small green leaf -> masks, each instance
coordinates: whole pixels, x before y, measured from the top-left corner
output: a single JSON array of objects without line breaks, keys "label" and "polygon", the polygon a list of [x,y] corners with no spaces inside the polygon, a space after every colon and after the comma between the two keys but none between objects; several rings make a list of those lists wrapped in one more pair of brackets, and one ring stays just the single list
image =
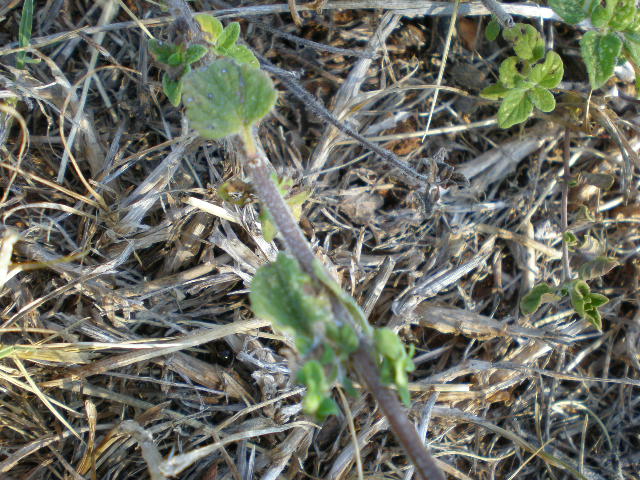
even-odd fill
[{"label": "small green leaf", "polygon": [[297,261],[293,258],[281,252],[277,257],[276,261],[258,269],[251,283],[250,297],[252,308],[256,316],[263,318],[272,322],[275,328],[295,334],[296,344],[302,354],[307,353],[312,347],[315,334],[314,325],[318,322],[328,322],[332,320],[332,316],[328,299],[318,294],[313,294],[313,283],[311,277],[303,272]]},{"label": "small green leaf", "polygon": [[509,128],[514,125],[521,123],[527,120],[533,111],[533,103],[529,100],[526,90],[511,90],[504,98],[498,111],[498,123],[501,128]]},{"label": "small green leaf", "polygon": [[381,380],[386,384],[392,384],[396,386],[401,399],[406,406],[410,405],[410,395],[408,389],[408,377],[407,373],[412,371],[416,368],[411,359],[415,352],[415,348],[413,345],[407,352],[403,343],[395,332],[387,328],[381,328],[375,330],[373,335],[376,352],[382,357],[379,365],[381,376]]},{"label": "small green leaf", "polygon": [[188,65],[196,62],[202,58],[207,54],[209,50],[205,46],[197,44],[195,44],[188,47],[184,55],[184,62]]},{"label": "small green leaf", "polygon": [[510,89],[516,87],[516,79],[522,78],[522,74],[518,70],[519,57],[511,56],[504,60],[501,64],[499,70],[499,79],[501,84],[506,88]]},{"label": "small green leaf", "polygon": [[185,63],[184,52],[178,49],[167,58],[167,62],[166,62],[169,66],[176,67],[183,65]]},{"label": "small green leaf", "polygon": [[527,92],[528,97],[535,107],[545,113],[553,111],[555,108],[556,103],[552,93],[548,89],[536,86]]},{"label": "small green leaf", "polygon": [[564,66],[561,57],[556,53],[550,50],[547,54],[544,62],[534,66],[529,76],[530,80],[545,88],[556,88],[562,79],[564,72]]},{"label": "small green leaf", "polygon": [[583,59],[587,67],[590,82],[593,89],[601,87],[612,75],[619,55],[622,47],[622,42],[618,36],[613,33],[601,34],[593,30],[585,33],[580,42]]},{"label": "small green leaf", "polygon": [[521,300],[520,305],[521,310],[524,315],[530,315],[536,312],[543,303],[552,303],[561,299],[557,294],[555,289],[544,282],[533,287],[530,292],[525,295]]},{"label": "small green leaf", "polygon": [[165,94],[171,103],[173,105],[177,107],[180,103],[183,89],[183,83],[182,79],[174,80],[165,72],[162,79],[163,90]]},{"label": "small green leaf", "polygon": [[224,49],[228,49],[235,45],[239,37],[240,33],[240,26],[238,22],[232,22],[224,28],[217,41],[217,46]]},{"label": "small green leaf", "polygon": [[337,326],[330,324],[326,326],[327,337],[335,343],[340,352],[341,356],[347,356],[356,351],[359,346],[359,339],[356,333],[351,326],[347,325]]},{"label": "small green leaf", "polygon": [[276,100],[276,93],[271,80],[264,72],[245,64],[241,64],[229,59],[220,59],[213,62],[207,67],[196,70],[184,76],[184,92],[187,115],[193,127],[205,138],[219,139],[250,127],[270,111]]},{"label": "small green leaf", "polygon": [[578,244],[578,240],[576,236],[573,232],[567,231],[563,233],[563,241],[569,246],[573,246]]},{"label": "small green leaf", "polygon": [[609,300],[606,296],[600,294],[594,293],[590,293],[589,297],[590,303],[590,304],[593,308],[597,308],[606,304],[610,301]]},{"label": "small green leaf", "polygon": [[580,266],[578,272],[581,279],[586,281],[604,276],[605,275],[618,265],[618,263],[615,259],[603,256],[599,256],[594,259],[586,262]]},{"label": "small green leaf", "polygon": [[236,44],[224,50],[225,51],[224,55],[234,59],[238,62],[247,64],[256,68],[260,68],[260,63],[251,50],[247,47],[243,45]]},{"label": "small green leaf", "polygon": [[395,332],[388,328],[379,328],[374,331],[374,340],[377,352],[381,355],[392,359],[396,358],[398,359],[406,355],[405,348],[403,343]]},{"label": "small green leaf", "polygon": [[168,64],[170,56],[176,52],[176,46],[170,43],[164,42],[159,41],[152,38],[149,42],[149,50],[154,58],[160,63]]},{"label": "small green leaf", "polygon": [[593,308],[585,310],[584,315],[581,315],[584,319],[590,322],[595,327],[599,330],[602,330],[602,318],[600,313],[597,309]]},{"label": "small green leaf", "polygon": [[514,50],[517,56],[522,59],[531,62],[536,61],[544,57],[544,42],[539,32],[532,25],[520,23],[509,29],[505,29],[503,36],[507,41],[512,41]]},{"label": "small green leaf", "polygon": [[270,214],[266,208],[262,208],[259,215],[259,220],[261,224],[264,239],[268,242],[272,242],[276,238],[277,232],[277,228]]},{"label": "small green leaf", "polygon": [[207,14],[196,14],[195,18],[209,43],[215,44],[223,30],[223,24],[217,18]]},{"label": "small green leaf", "polygon": [[612,17],[613,13],[611,10],[601,5],[596,5],[593,10],[591,14],[591,21],[594,27],[599,28],[603,28],[607,26]]},{"label": "small green leaf", "polygon": [[297,379],[307,387],[307,392],[303,401],[303,410],[306,414],[311,415],[322,421],[329,415],[338,413],[339,409],[333,400],[329,395],[330,387],[325,375],[323,366],[316,360],[310,360],[304,364],[297,374]]},{"label": "small green leaf", "polygon": [[505,87],[502,83],[498,82],[497,84],[490,85],[481,91],[480,96],[484,98],[496,100],[504,97],[510,90],[509,88]]},{"label": "small green leaf", "polygon": [[584,0],[549,0],[548,3],[551,8],[568,23],[572,24],[576,24],[588,17],[584,7]]},{"label": "small green leaf", "polygon": [[587,283],[581,280],[575,280],[569,286],[569,294],[572,306],[579,315],[584,318],[586,314],[586,310],[589,306],[588,296],[590,293],[590,289]]},{"label": "small green leaf", "polygon": [[499,23],[496,18],[492,17],[488,23],[485,30],[485,36],[488,41],[492,41],[496,40],[501,28]]}]

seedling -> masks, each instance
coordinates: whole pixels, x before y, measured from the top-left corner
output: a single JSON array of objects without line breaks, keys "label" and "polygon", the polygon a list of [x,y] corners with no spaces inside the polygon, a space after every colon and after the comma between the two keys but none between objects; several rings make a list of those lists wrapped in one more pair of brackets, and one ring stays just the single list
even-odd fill
[{"label": "seedling", "polygon": [[[525,24],[518,24],[503,31],[503,39],[512,42],[516,55],[509,57],[502,62],[499,71],[499,82],[482,90],[481,96],[491,99],[502,99],[498,114],[498,123],[501,128],[507,128],[525,121],[531,116],[534,107],[544,112],[552,112],[555,108],[556,102],[550,90],[556,87],[562,79],[564,71],[563,63],[559,55],[551,50],[545,54],[544,42],[540,34],[533,26]],[[488,39],[496,39],[499,30],[499,26],[494,19],[487,28],[486,32]]]}]

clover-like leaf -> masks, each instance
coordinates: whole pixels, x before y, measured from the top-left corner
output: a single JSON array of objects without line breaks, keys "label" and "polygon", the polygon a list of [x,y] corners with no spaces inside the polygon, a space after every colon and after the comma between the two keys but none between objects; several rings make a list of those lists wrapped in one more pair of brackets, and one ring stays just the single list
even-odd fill
[{"label": "clover-like leaf", "polygon": [[534,106],[543,112],[550,112],[555,109],[556,103],[552,93],[548,89],[536,86],[527,92],[527,96]]},{"label": "clover-like leaf", "polygon": [[328,299],[320,294],[313,293],[313,283],[311,277],[302,271],[301,267],[295,259],[286,254],[281,252],[273,263],[260,267],[256,273],[251,283],[250,298],[252,309],[257,316],[271,321],[275,328],[291,333],[295,336],[296,344],[300,353],[305,354],[313,347],[315,332],[315,323],[320,322],[331,322],[333,317],[331,313]]},{"label": "clover-like leaf", "polygon": [[480,96],[484,98],[496,100],[504,97],[510,90],[510,89],[506,87],[500,82],[496,83],[497,84],[490,85],[485,88],[480,92]]},{"label": "clover-like leaf", "polygon": [[578,272],[581,279],[586,281],[604,276],[614,268],[618,266],[618,262],[612,258],[603,256],[599,256],[594,259],[586,262],[579,267]]},{"label": "clover-like leaf", "polygon": [[587,67],[591,87],[594,89],[601,87],[613,74],[622,46],[622,40],[614,33],[610,33],[602,34],[593,30],[585,33],[580,42],[582,55],[584,61]]},{"label": "clover-like leaf", "polygon": [[162,79],[163,91],[173,106],[177,106],[180,104],[183,87],[183,83],[182,79],[173,80],[165,71]]},{"label": "clover-like leaf", "polygon": [[556,88],[562,79],[564,74],[564,66],[561,57],[556,52],[550,51],[547,54],[544,62],[534,66],[529,76],[530,80],[545,88]]},{"label": "clover-like leaf", "polygon": [[492,17],[488,23],[485,29],[485,36],[488,41],[493,41],[497,39],[499,32],[500,34],[501,27],[499,23],[496,18]]},{"label": "clover-like leaf", "polygon": [[531,62],[536,61],[544,57],[544,42],[540,34],[536,28],[531,25],[520,23],[509,29],[505,29],[502,36],[507,40],[513,42],[513,47],[516,54],[521,59]]},{"label": "clover-like leaf", "polygon": [[184,93],[187,116],[196,130],[205,138],[218,139],[248,129],[270,111],[276,100],[276,93],[271,80],[264,72],[245,64],[241,64],[229,59],[218,59],[206,67],[195,70],[184,77]]},{"label": "clover-like leaf", "polygon": [[584,8],[585,2],[584,0],[549,0],[548,3],[553,10],[568,23],[573,24],[579,23],[587,17],[587,13]]},{"label": "clover-like leaf", "polygon": [[520,306],[521,310],[524,315],[530,315],[536,312],[543,303],[552,303],[558,301],[561,297],[557,295],[556,290],[546,283],[542,283],[535,286],[521,299]]},{"label": "clover-like leaf", "polygon": [[240,26],[238,22],[232,22],[226,26],[218,38],[217,42],[217,46],[224,49],[228,49],[235,45],[239,37],[241,31]]},{"label": "clover-like leaf", "polygon": [[533,111],[533,103],[529,100],[526,89],[516,89],[509,92],[505,96],[498,111],[498,123],[501,128],[509,128],[514,125],[521,123],[527,120]]},{"label": "clover-like leaf", "polygon": [[209,50],[205,46],[197,44],[195,44],[188,47],[184,55],[184,63],[188,65],[196,62],[202,58],[207,54]]},{"label": "clover-like leaf", "polygon": [[214,45],[222,32],[224,28],[222,23],[215,17],[211,15],[205,14],[197,14],[194,16],[205,36],[205,40]]}]

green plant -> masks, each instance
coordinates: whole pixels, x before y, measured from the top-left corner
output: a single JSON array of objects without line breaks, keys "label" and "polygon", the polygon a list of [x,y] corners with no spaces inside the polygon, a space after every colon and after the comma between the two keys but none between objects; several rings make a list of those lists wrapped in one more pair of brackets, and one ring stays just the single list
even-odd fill
[{"label": "green plant", "polygon": [[180,103],[184,84],[183,77],[190,72],[193,64],[199,61],[209,53],[219,56],[232,58],[240,63],[259,68],[259,62],[250,50],[243,45],[237,44],[240,32],[240,25],[235,21],[224,28],[220,21],[211,15],[201,14],[195,17],[199,24],[206,41],[207,46],[197,43],[190,45],[163,42],[153,39],[149,43],[150,50],[156,61],[167,66],[169,71],[164,72],[162,80],[163,91],[172,104],[177,107]]},{"label": "green plant", "polygon": [[593,89],[601,87],[613,74],[615,66],[623,59],[629,60],[633,65],[636,72],[636,85],[640,82],[639,70],[640,62],[640,12],[636,6],[636,0],[607,0],[603,3],[598,0],[549,0],[549,4],[554,11],[568,23],[575,24],[589,18],[595,30],[589,30],[583,36],[580,42],[582,57],[587,67],[590,83]]},{"label": "green plant", "polygon": [[[396,333],[388,329],[373,329],[354,299],[341,289],[312,252],[284,196],[287,186],[286,182],[279,182],[270,169],[267,159],[259,152],[255,144],[253,128],[274,106],[277,95],[270,78],[257,67],[228,57],[211,61],[206,67],[186,71],[180,78],[182,98],[191,124],[203,138],[216,139],[238,134],[244,145],[246,170],[250,177],[255,191],[268,212],[267,222],[276,226],[290,253],[280,253],[275,261],[258,269],[252,281],[250,292],[251,305],[256,315],[270,320],[275,328],[292,337],[296,349],[304,361],[296,377],[308,388],[303,404],[304,411],[320,420],[339,411],[330,391],[338,381],[348,392],[354,393],[352,374],[356,371],[380,404],[393,429],[422,476],[431,479],[445,478],[418,438],[414,427],[407,419],[396,397],[388,394],[384,386],[395,385],[405,405],[409,403],[408,374],[414,367],[411,357],[414,349],[407,350]],[[220,33],[218,23],[207,18],[202,30],[209,33],[207,40],[217,48],[227,48],[237,41],[237,34],[231,31],[223,42],[224,32]],[[304,200],[293,196],[294,207]]]},{"label": "green plant", "polygon": [[[24,2],[20,20],[18,39],[20,47],[28,47],[31,39],[34,8],[34,0],[25,0]],[[30,57],[27,52],[23,50],[18,52],[16,55],[16,67],[19,69],[24,69],[27,63],[38,63],[40,59]]]},{"label": "green plant", "polygon": [[[562,79],[564,71],[564,65],[559,55],[551,50],[545,54],[544,42],[540,34],[533,26],[519,23],[513,27],[503,30],[503,38],[512,43],[516,55],[509,57],[503,61],[499,69],[499,81],[495,84],[489,86],[481,92],[481,96],[490,99],[502,99],[498,114],[498,123],[501,128],[507,128],[527,120],[532,113],[534,107],[544,112],[554,111],[556,103],[553,95],[550,90],[556,87]],[[488,39],[495,39],[499,31],[499,25],[493,19],[486,31]]]},{"label": "green plant", "polygon": [[[598,329],[602,330],[602,320],[599,308],[609,302],[606,296],[592,292],[587,282],[605,275],[619,264],[615,259],[600,255],[596,255],[582,263],[578,269],[578,278],[566,281],[556,288],[546,283],[541,283],[535,286],[521,299],[520,306],[523,314],[530,315],[534,313],[545,303],[556,303],[564,298],[568,298],[575,312],[583,318],[591,323]],[[562,237],[564,242],[570,250],[584,251],[598,249],[597,243],[593,238],[587,237],[582,246],[578,246],[578,240],[574,233],[567,230]]]}]

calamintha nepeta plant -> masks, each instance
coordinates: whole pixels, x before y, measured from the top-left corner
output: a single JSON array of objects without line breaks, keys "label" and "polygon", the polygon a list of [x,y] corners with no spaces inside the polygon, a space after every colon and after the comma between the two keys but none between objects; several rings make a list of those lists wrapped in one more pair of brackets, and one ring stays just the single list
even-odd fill
[{"label": "calamintha nepeta plant", "polygon": [[[275,261],[258,269],[251,283],[250,300],[255,314],[272,322],[273,326],[291,337],[303,363],[297,373],[297,379],[308,388],[303,403],[304,411],[320,420],[339,411],[330,391],[337,382],[349,393],[354,394],[353,379],[355,372],[378,401],[391,426],[422,478],[433,480],[444,480],[444,476],[420,440],[397,399],[385,386],[394,386],[405,404],[409,405],[408,374],[415,368],[411,359],[414,349],[408,351],[396,333],[386,328],[372,328],[354,299],[343,290],[314,255],[283,195],[287,185],[276,178],[266,157],[257,149],[253,126],[275,106],[277,95],[270,78],[237,45],[239,26],[222,28],[218,21],[209,16],[196,16],[208,43],[200,60],[208,53],[226,58],[218,58],[192,70],[188,51],[197,51],[192,46],[170,45],[173,52],[153,53],[162,63],[181,70],[173,100],[183,101],[190,124],[202,137],[214,140],[237,134],[242,141],[245,157],[244,165],[255,191],[268,215],[263,216],[263,224],[274,223],[289,252],[279,253]],[[174,67],[167,62],[178,52]]]}]

